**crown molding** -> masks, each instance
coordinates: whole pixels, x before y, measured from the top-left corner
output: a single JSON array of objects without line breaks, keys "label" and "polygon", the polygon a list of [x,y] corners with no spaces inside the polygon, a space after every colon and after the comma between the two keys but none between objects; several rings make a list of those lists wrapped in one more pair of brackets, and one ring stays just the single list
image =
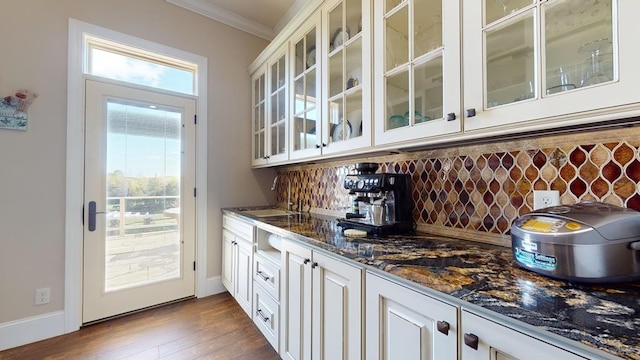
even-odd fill
[{"label": "crown molding", "polygon": [[275,37],[274,30],[268,27],[238,15],[232,12],[210,3],[205,0],[165,0],[168,2],[212,19],[235,28],[246,32],[264,39],[270,41]]},{"label": "crown molding", "polygon": [[274,34],[280,33],[284,28],[294,17],[300,13],[309,0],[296,0],[288,10],[284,16],[278,21],[274,28]]}]

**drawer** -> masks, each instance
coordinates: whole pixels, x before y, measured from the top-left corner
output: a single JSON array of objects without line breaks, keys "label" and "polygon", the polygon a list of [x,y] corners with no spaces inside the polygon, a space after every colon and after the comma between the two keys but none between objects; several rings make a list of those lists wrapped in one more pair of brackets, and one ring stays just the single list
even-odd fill
[{"label": "drawer", "polygon": [[255,285],[256,283],[261,287],[278,302],[280,299],[280,268],[270,259],[259,252],[256,252],[254,258],[254,272],[253,276]]},{"label": "drawer", "polygon": [[254,289],[254,308],[253,321],[276,351],[279,352],[279,324],[280,320],[279,315],[279,303],[276,301],[260,287],[256,286]]},{"label": "drawer", "polygon": [[245,239],[253,239],[253,235],[254,227],[253,225],[227,215],[223,215],[223,227]]}]

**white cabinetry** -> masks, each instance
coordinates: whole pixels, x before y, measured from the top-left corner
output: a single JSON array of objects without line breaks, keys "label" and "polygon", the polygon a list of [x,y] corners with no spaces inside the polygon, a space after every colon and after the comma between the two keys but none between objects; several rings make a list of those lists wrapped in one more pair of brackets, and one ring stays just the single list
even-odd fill
[{"label": "white cabinetry", "polygon": [[285,359],[362,359],[362,269],[352,266],[286,240],[282,247],[283,270],[282,295],[282,347],[281,356]]},{"label": "white cabinetry", "polygon": [[261,68],[252,75],[253,86],[252,117],[252,165],[256,166],[268,164],[277,164],[288,160],[288,141],[287,137],[288,127],[288,79],[288,72],[287,65],[288,51],[286,43],[270,57],[266,64],[266,68]]},{"label": "white cabinetry", "polygon": [[269,241],[269,237],[278,237],[260,228],[258,228],[256,238],[256,251],[254,255],[253,277],[254,301],[254,322],[276,351],[280,352],[280,272],[281,262],[279,249],[274,248],[275,244]]},{"label": "white cabinetry", "polygon": [[381,359],[423,360],[428,359],[440,360],[457,359],[457,307],[451,305],[421,293],[412,290],[392,281],[367,273],[366,280],[366,358],[374,360]]},{"label": "white cabinetry", "polygon": [[527,360],[550,359],[576,360],[585,358],[522,333],[467,311],[462,311],[462,325],[461,360],[489,360],[493,359],[508,360]]},{"label": "white cabinetry", "polygon": [[420,0],[408,0],[404,1],[375,1],[373,10],[374,28],[375,146],[419,141],[461,131],[461,51],[460,28],[460,2],[447,0],[424,1]]},{"label": "white cabinetry", "polygon": [[252,272],[254,227],[251,225],[240,220],[224,215],[223,218],[223,239],[222,280],[223,284],[234,297],[243,310],[251,317],[253,292],[252,294],[253,282]]},{"label": "white cabinetry", "polygon": [[546,128],[550,126],[569,125],[623,116],[628,109],[622,106],[633,103],[638,111],[637,85],[640,81],[638,66],[640,59],[636,38],[637,26],[636,14],[640,13],[640,2],[633,0],[613,0],[591,1],[574,0],[492,1],[463,0],[464,108],[470,112],[464,123],[465,133],[483,129],[493,134],[505,131]]}]

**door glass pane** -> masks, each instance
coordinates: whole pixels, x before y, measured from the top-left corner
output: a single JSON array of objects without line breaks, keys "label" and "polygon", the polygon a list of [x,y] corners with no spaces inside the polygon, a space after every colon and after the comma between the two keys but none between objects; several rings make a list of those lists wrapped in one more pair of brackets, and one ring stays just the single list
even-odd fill
[{"label": "door glass pane", "polygon": [[[329,43],[329,48],[331,52],[344,42],[343,31],[343,26],[343,3],[340,3],[333,9],[329,13],[329,35],[327,39]],[[337,43],[335,43],[335,39],[339,39]]]},{"label": "door glass pane", "polygon": [[599,83],[614,80],[613,54],[615,49],[612,42],[613,30],[611,0],[600,0],[596,2],[587,2],[580,0],[565,0],[546,3],[543,7],[545,23],[545,46],[546,94],[553,94]]},{"label": "door glass pane", "polygon": [[180,212],[181,145],[182,112],[171,109],[152,108],[147,105],[121,102],[109,100],[107,104],[107,135],[106,248],[105,291],[111,291],[179,277],[181,265]]},{"label": "door glass pane", "polygon": [[443,68],[442,57],[440,56],[425,63],[416,66],[414,72],[415,85],[414,100],[414,123],[420,123],[435,119],[439,119],[443,117]]},{"label": "door glass pane", "polygon": [[336,142],[344,140],[344,136],[346,131],[347,131],[344,127],[344,115],[343,100],[341,97],[334,100],[329,103],[329,110],[330,132],[330,141]]},{"label": "door glass pane", "polygon": [[414,4],[414,59],[432,50],[442,46],[442,2],[429,0],[416,0]]},{"label": "door glass pane", "polygon": [[305,77],[301,77],[294,81],[295,88],[294,114],[299,114],[305,110]]},{"label": "door glass pane", "polygon": [[489,24],[505,16],[513,13],[527,6],[532,4],[534,0],[484,0],[485,4],[485,24]]},{"label": "door glass pane", "polygon": [[485,32],[486,60],[486,78],[487,108],[533,98],[536,93],[535,70],[534,33],[533,18],[534,20],[533,10],[527,12],[501,27],[495,27]]},{"label": "door glass pane", "polygon": [[362,135],[362,95],[361,91],[357,91],[349,94],[345,99],[345,105],[344,103],[346,118],[351,126],[351,133],[350,138],[358,137]]},{"label": "door glass pane", "polygon": [[387,77],[386,82],[387,108],[387,121],[386,130],[407,126],[409,125],[409,71],[404,71],[392,76]]},{"label": "door glass pane", "polygon": [[392,15],[385,20],[385,31],[386,64],[385,68],[387,71],[395,68],[407,62],[409,58],[408,25],[408,5],[403,8]]},{"label": "door glass pane", "polygon": [[345,83],[345,89],[349,89],[359,85],[362,78],[362,38],[359,39],[351,43],[346,47],[345,52],[345,59],[346,67],[345,65],[346,77],[341,78]]},{"label": "door glass pane", "polygon": [[305,48],[304,39],[302,39],[295,44],[295,68],[294,77],[299,76],[306,68],[306,52]]},{"label": "door glass pane", "polygon": [[346,6],[346,26],[350,29],[350,33],[352,38],[354,37],[362,31],[362,0],[345,0]]},{"label": "door glass pane", "polygon": [[343,71],[344,64],[343,61],[343,52],[342,50],[332,54],[329,59],[329,97],[332,97],[342,92],[344,84]]},{"label": "door glass pane", "polygon": [[396,7],[396,6],[400,4],[404,0],[385,0],[385,14]]}]

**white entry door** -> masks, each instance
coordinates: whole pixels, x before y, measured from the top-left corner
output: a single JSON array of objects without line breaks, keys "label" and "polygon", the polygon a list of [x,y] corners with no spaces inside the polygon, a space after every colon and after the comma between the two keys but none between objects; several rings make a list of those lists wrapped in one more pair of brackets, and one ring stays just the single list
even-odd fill
[{"label": "white entry door", "polygon": [[192,296],[195,292],[195,131],[194,119],[196,105],[194,99],[88,80],[86,86],[85,131],[85,167],[83,324],[174,300]]}]

